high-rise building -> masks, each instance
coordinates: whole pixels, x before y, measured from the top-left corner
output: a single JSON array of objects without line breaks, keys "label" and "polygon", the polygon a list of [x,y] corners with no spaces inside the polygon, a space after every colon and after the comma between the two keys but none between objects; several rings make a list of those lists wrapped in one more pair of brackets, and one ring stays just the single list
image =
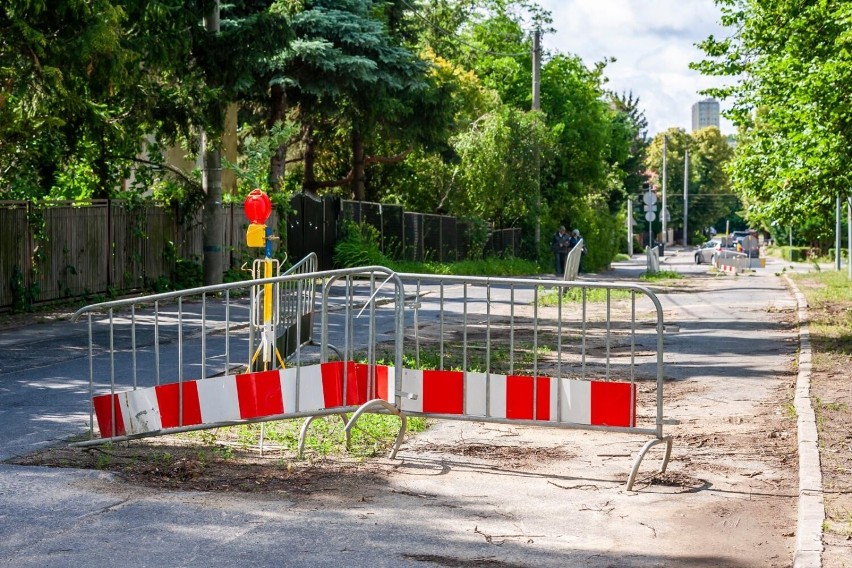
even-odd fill
[{"label": "high-rise building", "polygon": [[710,126],[720,127],[720,121],[719,102],[711,98],[696,102],[692,107],[692,130],[695,131]]}]

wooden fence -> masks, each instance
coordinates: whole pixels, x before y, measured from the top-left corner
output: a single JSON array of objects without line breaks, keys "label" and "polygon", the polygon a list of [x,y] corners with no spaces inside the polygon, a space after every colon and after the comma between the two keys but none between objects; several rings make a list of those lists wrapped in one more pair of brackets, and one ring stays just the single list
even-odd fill
[{"label": "wooden fence", "polygon": [[[0,310],[18,305],[111,293],[122,294],[149,287],[158,280],[172,277],[178,257],[202,262],[203,238],[200,211],[185,217],[181,211],[148,204],[132,206],[122,200],[99,200],[83,204],[60,202],[34,205],[24,201],[0,201]],[[247,224],[241,205],[225,204],[224,266],[238,268],[249,254],[245,246],[245,228]],[[278,222],[273,214],[272,222]]]},{"label": "wooden fence", "polygon": [[[150,287],[159,280],[173,278],[177,258],[202,263],[203,250],[202,211],[186,214],[178,208],[171,209],[149,203],[131,203],[120,200],[98,200],[83,204],[71,202],[32,203],[23,201],[0,201],[0,310],[19,308],[28,304],[108,294],[125,294]],[[295,213],[287,218],[286,237],[291,258],[301,258],[306,251],[322,252],[325,269],[330,267],[341,209],[346,210],[349,218],[377,222],[384,236],[382,246],[402,245],[403,257],[418,261],[427,258],[444,262],[466,258],[469,245],[464,224],[450,217],[403,212],[401,207],[346,201],[342,208],[325,207],[322,218],[312,219],[294,206]],[[225,204],[224,208],[225,224],[223,248],[225,269],[239,269],[245,261],[259,254],[257,249],[248,249],[245,244],[246,221],[241,204]],[[485,247],[487,252],[517,254],[520,234],[517,229],[492,232]],[[278,227],[278,215],[274,211],[268,223]],[[400,223],[388,222],[398,217]]]}]

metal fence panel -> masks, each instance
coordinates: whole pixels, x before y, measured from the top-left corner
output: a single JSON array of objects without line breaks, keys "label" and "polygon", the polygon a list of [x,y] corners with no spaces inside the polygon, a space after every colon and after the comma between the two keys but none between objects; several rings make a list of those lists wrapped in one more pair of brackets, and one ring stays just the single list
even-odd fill
[{"label": "metal fence panel", "polygon": [[441,220],[441,216],[428,214],[423,214],[424,223],[423,234],[423,260],[431,261],[442,262]]},{"label": "metal fence panel", "polygon": [[289,258],[294,262],[312,253],[317,254],[318,264],[321,269],[330,269],[333,263],[333,257],[338,235],[338,201],[331,197],[316,198],[305,194],[297,194],[291,200],[292,213],[287,216],[287,240],[286,245]]},{"label": "metal fence panel", "polygon": [[[672,437],[663,435],[663,307],[650,289],[630,284],[553,281],[544,288],[540,279],[490,278],[394,273],[379,266],[324,272],[314,272],[214,286],[88,306],[75,314],[74,320],[85,316],[89,327],[91,424],[97,422],[101,435],[80,445],[251,422],[354,412],[344,429],[348,432],[361,413],[375,411],[435,418],[652,435],[634,462],[626,487],[631,490],[640,462],[650,447],[665,442],[664,472],[670,456]],[[296,326],[295,350],[286,367],[273,357],[256,373],[241,372],[241,353],[251,354],[256,344],[246,338],[262,333],[256,316],[247,321],[263,288],[274,287],[288,306],[281,321]],[[316,304],[309,287],[316,285],[321,291],[318,354],[302,353],[310,336],[298,333]],[[391,458],[404,434],[404,418]],[[413,294],[420,300],[405,306],[405,298]],[[425,351],[430,364],[421,367],[421,351]],[[252,298],[252,310],[245,310],[246,297]],[[113,318],[116,310],[129,317]],[[393,365],[376,363],[392,359]]]},{"label": "metal fence panel", "polygon": [[459,260],[458,251],[458,237],[456,221],[455,217],[441,216],[441,257],[443,262],[454,262]]},{"label": "metal fence panel", "polygon": [[382,220],[383,252],[391,258],[396,259],[402,259],[404,255],[405,232],[404,227],[405,214],[402,206],[396,205],[382,205]]}]

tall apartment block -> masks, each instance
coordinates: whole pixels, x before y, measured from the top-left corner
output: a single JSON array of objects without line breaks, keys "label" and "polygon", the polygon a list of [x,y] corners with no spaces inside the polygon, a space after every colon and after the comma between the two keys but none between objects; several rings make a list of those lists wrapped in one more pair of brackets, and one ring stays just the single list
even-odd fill
[{"label": "tall apartment block", "polygon": [[719,102],[713,99],[706,99],[695,103],[692,107],[692,130],[695,131],[710,126],[720,127],[720,119]]}]

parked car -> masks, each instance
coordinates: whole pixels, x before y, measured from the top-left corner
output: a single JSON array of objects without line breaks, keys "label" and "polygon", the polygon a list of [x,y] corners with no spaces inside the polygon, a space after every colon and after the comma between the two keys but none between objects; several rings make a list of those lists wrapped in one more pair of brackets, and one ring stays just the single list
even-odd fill
[{"label": "parked car", "polygon": [[696,264],[708,263],[712,263],[715,259],[716,254],[723,249],[727,248],[721,239],[713,239],[702,244],[695,252],[694,256]]}]

